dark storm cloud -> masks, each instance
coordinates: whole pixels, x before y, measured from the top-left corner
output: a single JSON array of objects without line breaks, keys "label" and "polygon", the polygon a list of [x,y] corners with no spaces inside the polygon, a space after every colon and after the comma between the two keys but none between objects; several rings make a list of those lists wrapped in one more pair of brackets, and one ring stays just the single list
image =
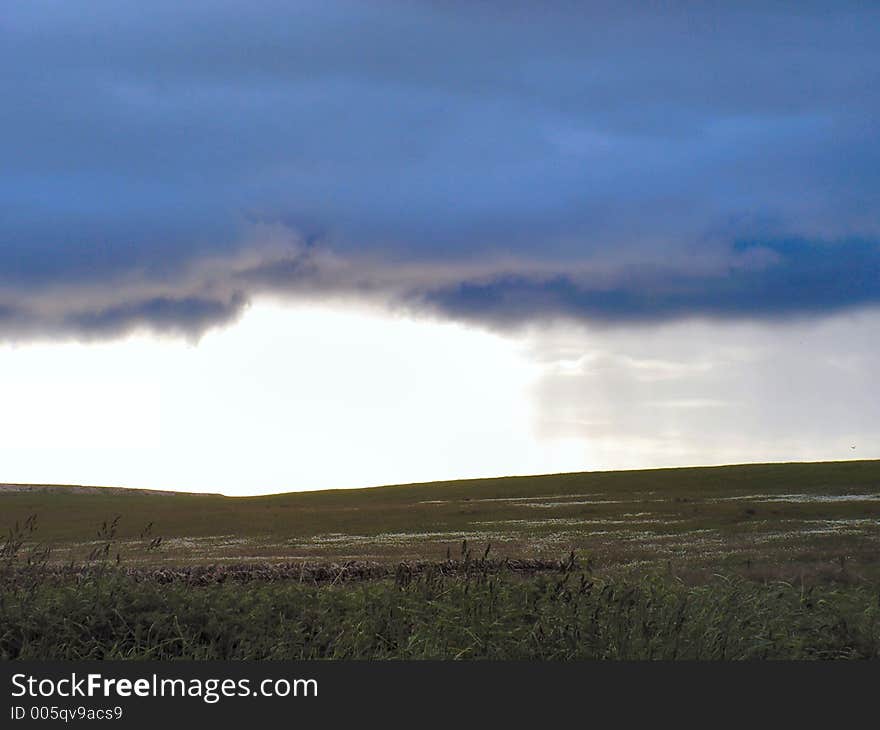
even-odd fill
[{"label": "dark storm cloud", "polygon": [[661,266],[622,272],[624,279],[611,286],[586,284],[567,274],[559,274],[542,280],[520,276],[508,276],[482,283],[465,282],[427,293],[425,301],[451,316],[481,320],[491,319],[501,324],[560,314],[613,322],[662,320],[698,315],[725,318],[823,314],[854,306],[876,304],[880,299],[880,247],[871,242],[858,241],[832,245],[795,241],[782,241],[760,245],[740,244],[734,248],[740,252],[758,251],[772,256],[772,262],[756,268],[734,266],[714,275],[697,275]]},{"label": "dark storm cloud", "polygon": [[243,304],[242,298],[233,296],[228,302],[195,297],[176,299],[157,297],[141,301],[127,302],[104,309],[69,316],[65,324],[79,332],[86,334],[103,335],[118,334],[138,325],[146,325],[187,334],[195,334],[215,324],[226,322],[239,312]]},{"label": "dark storm cloud", "polygon": [[7,4],[0,19],[0,328],[9,336],[59,332],[112,334],[137,325],[190,333],[234,317],[250,297],[264,290],[311,296],[367,295],[481,320],[504,322],[558,314],[602,320],[652,319],[693,315],[763,317],[877,303],[880,171],[880,10],[859,4],[672,4],[661,12],[614,3],[311,3],[157,2],[25,2]]}]

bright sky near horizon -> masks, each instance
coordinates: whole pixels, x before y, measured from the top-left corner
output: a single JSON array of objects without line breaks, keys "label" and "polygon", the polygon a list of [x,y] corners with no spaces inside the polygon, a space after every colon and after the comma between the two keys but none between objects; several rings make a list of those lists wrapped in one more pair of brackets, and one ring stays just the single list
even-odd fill
[{"label": "bright sky near horizon", "polygon": [[380,309],[258,302],[236,324],[206,333],[199,342],[141,334],[110,342],[7,345],[0,350],[0,398],[7,416],[0,421],[0,461],[5,481],[96,484],[248,494],[498,475],[751,461],[880,457],[876,403],[863,397],[880,365],[876,347],[868,338],[876,326],[877,314],[852,315],[777,331],[764,327],[688,324],[634,334],[627,330],[590,332],[569,323],[500,335],[445,321],[414,319]]},{"label": "bright sky near horizon", "polygon": [[236,325],[207,333],[198,343],[144,336],[98,344],[54,343],[4,348],[0,362],[0,396],[12,418],[0,422],[0,460],[5,480],[123,485],[243,494],[351,486],[539,470],[549,463],[576,469],[581,462],[563,446],[542,447],[534,442],[528,390],[538,373],[515,342],[448,323],[424,323],[371,311],[259,302]]}]

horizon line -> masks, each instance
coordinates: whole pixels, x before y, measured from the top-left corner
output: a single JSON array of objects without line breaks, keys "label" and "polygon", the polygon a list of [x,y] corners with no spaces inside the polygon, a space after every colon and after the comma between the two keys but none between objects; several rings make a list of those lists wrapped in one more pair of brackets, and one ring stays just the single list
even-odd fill
[{"label": "horizon line", "polygon": [[113,485],[10,482],[0,482],[0,495],[9,487],[23,487],[25,492],[36,488],[135,492],[157,496],[175,495],[188,496],[221,497],[231,499],[245,499],[259,497],[273,497],[297,494],[315,494],[348,491],[354,492],[374,489],[415,487],[436,484],[453,484],[467,482],[481,482],[497,480],[522,479],[567,476],[575,475],[650,472],[684,470],[705,470],[746,467],[798,465],[807,465],[880,462],[880,458],[863,458],[859,459],[842,459],[795,461],[739,462],[733,463],[633,468],[625,469],[603,469],[563,472],[551,472],[524,474],[511,474],[483,477],[466,477],[374,485],[358,487],[336,487],[317,489],[305,489],[259,494],[226,494],[222,492],[198,492],[175,489],[132,487]]}]

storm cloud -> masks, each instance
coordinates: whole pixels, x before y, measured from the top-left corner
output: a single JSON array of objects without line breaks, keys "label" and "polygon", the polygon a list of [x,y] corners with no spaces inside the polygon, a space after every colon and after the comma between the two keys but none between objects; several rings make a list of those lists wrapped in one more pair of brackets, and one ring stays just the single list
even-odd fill
[{"label": "storm cloud", "polygon": [[880,303],[880,10],[860,4],[670,4],[661,12],[615,3],[261,3],[256,9],[230,2],[149,2],[10,2],[0,21],[0,337],[115,336],[137,326],[190,336],[234,319],[254,297],[356,298],[499,326],[559,317],[603,323],[648,322],[694,317],[760,319],[816,315]]}]

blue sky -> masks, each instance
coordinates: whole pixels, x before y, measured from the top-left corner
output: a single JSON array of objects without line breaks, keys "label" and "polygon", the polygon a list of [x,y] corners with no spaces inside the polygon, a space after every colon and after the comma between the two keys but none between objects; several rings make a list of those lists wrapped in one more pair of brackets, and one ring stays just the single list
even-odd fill
[{"label": "blue sky", "polygon": [[[240,337],[281,362],[295,362],[297,327],[316,352],[324,352],[323,323],[341,343],[363,325],[376,335],[370,382],[392,389],[411,323],[473,358],[472,329],[497,345],[478,370],[488,386],[494,367],[520,373],[509,386],[531,431],[488,448],[489,462],[452,443],[436,465],[422,452],[409,471],[326,476],[358,482],[559,469],[852,455],[853,440],[875,455],[877,407],[867,393],[880,360],[876,342],[880,281],[880,8],[864,3],[386,2],[69,2],[6,2],[0,19],[0,372],[33,372],[25,351],[82,360],[82,378],[108,364],[152,377],[121,356],[146,357],[132,342],[150,341],[166,388],[186,407],[177,378],[194,377],[192,346],[205,369],[206,337]],[[265,374],[254,419],[282,428],[271,398],[299,407],[280,370]],[[244,365],[222,381],[243,410],[257,374]],[[45,477],[132,481],[126,469],[104,473],[57,459],[68,470]],[[341,393],[336,345],[325,349],[333,367],[311,363],[309,373],[336,372],[321,392]],[[565,458],[542,457],[541,439],[565,440]],[[391,391],[362,412],[393,431],[381,410]],[[444,393],[461,395],[469,378],[461,372]],[[508,468],[502,455],[513,449],[532,456]],[[805,412],[827,409],[822,427],[806,424]],[[279,488],[297,475],[281,471],[266,477]],[[26,476],[32,462],[22,455],[14,472]],[[52,381],[55,395],[76,383]]]}]

